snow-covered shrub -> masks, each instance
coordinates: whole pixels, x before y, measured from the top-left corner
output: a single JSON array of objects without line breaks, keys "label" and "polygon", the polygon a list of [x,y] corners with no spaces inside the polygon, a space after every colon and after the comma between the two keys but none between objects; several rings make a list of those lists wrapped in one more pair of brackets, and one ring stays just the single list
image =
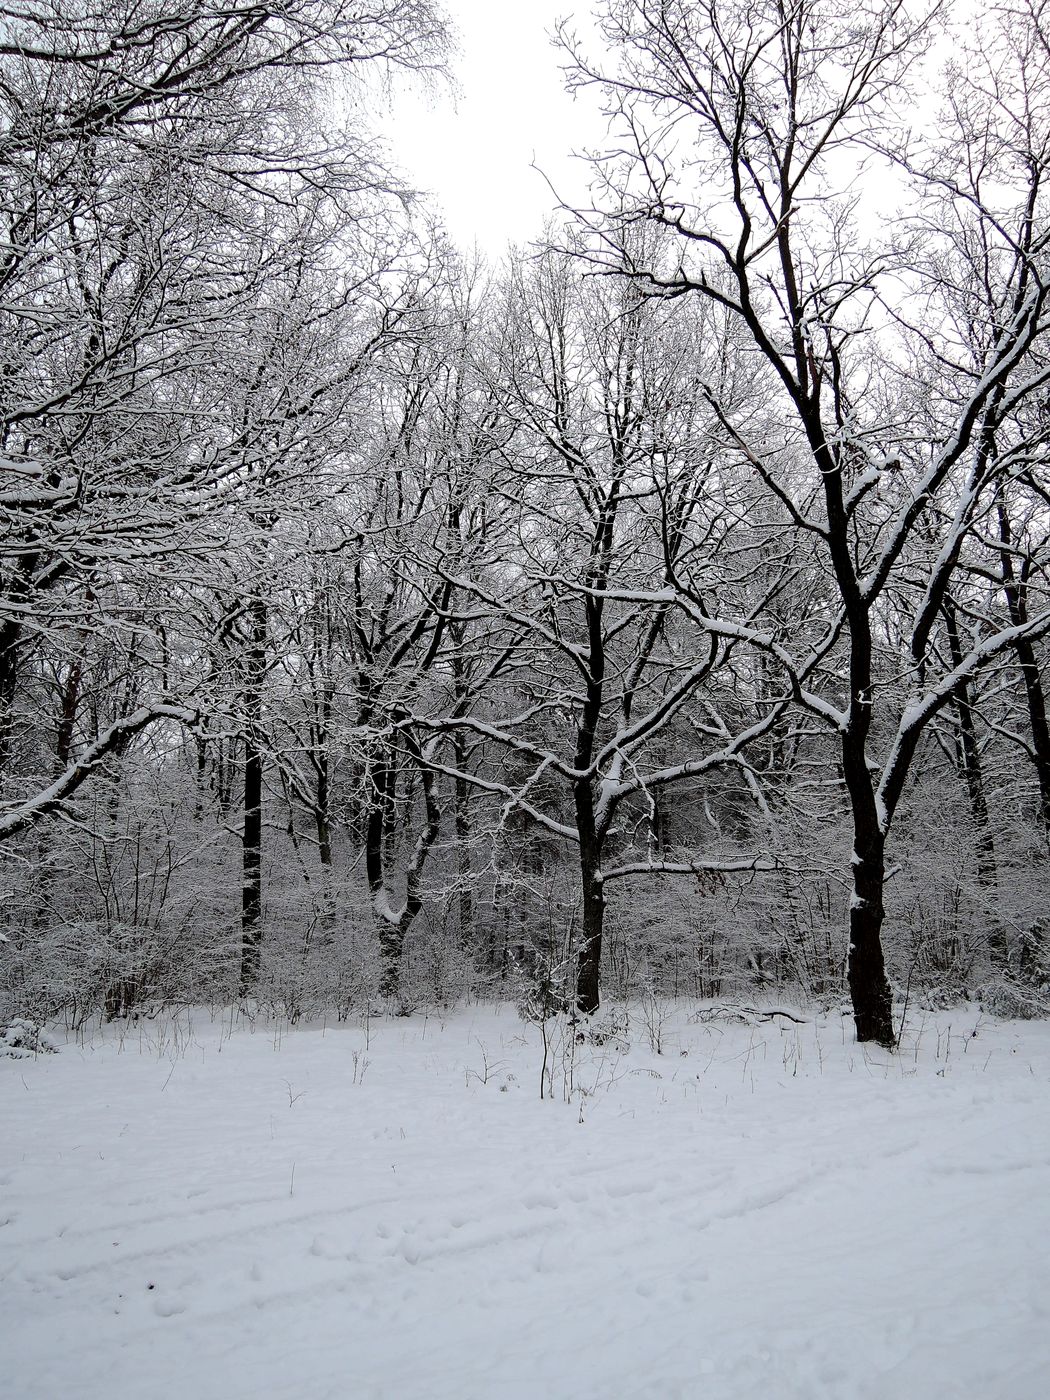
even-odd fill
[{"label": "snow-covered shrub", "polygon": [[567,957],[556,957],[530,947],[523,947],[516,950],[512,957],[513,975],[517,1011],[522,1020],[531,1023],[541,1024],[553,1017],[563,1015],[572,1005],[571,974],[570,962]]},{"label": "snow-covered shrub", "polygon": [[411,1006],[451,1006],[467,997],[478,980],[471,948],[462,938],[457,923],[443,915],[444,911],[435,903],[435,907],[424,911],[407,930],[400,965],[399,994],[402,1001]]},{"label": "snow-covered shrub", "polygon": [[1031,1020],[1050,1017],[1050,988],[1036,986],[1017,978],[1003,976],[989,981],[980,991],[979,1000],[983,1010],[999,1018]]},{"label": "snow-covered shrub", "polygon": [[253,1000],[274,1015],[286,1017],[291,1024],[333,1015],[343,1021],[355,1010],[366,1005],[376,995],[381,971],[377,938],[368,920],[351,911],[326,917],[307,913],[298,921],[267,920],[262,945],[260,970]]},{"label": "snow-covered shrub", "polygon": [[44,1053],[58,1053],[58,1044],[38,1022],[24,1017],[14,1017],[0,1024],[0,1057],[17,1058],[28,1058]]},{"label": "snow-covered shrub", "polygon": [[630,1022],[628,1011],[622,1007],[613,1007],[602,1011],[592,1019],[581,1018],[579,1033],[592,1045],[603,1047],[607,1046],[621,1054],[627,1054],[631,1047],[629,1036]]}]

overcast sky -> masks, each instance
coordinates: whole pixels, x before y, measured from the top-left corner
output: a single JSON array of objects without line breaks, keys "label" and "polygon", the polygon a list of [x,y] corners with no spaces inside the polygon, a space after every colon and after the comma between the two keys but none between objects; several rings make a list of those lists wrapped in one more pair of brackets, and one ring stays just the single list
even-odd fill
[{"label": "overcast sky", "polygon": [[[441,0],[459,39],[450,64],[458,91],[437,83],[428,91],[403,79],[398,82],[388,110],[370,114],[389,143],[394,163],[418,189],[428,191],[454,241],[466,251],[475,244],[492,260],[497,262],[510,242],[524,243],[538,235],[556,200],[540,170],[569,203],[585,204],[589,172],[585,163],[571,158],[571,152],[605,144],[605,124],[598,111],[596,93],[573,99],[564,91],[563,55],[549,43],[557,19],[564,18],[595,47],[591,0]],[[866,197],[880,201],[880,217],[894,200],[897,185],[884,174],[869,170],[862,176]],[[972,13],[973,0],[952,0],[956,19]],[[936,58],[946,57],[947,37],[935,47]]]},{"label": "overcast sky", "polygon": [[582,33],[588,24],[589,4],[571,0],[519,0],[505,4],[487,0],[443,0],[458,33],[460,49],[452,64],[460,90],[457,98],[442,87],[429,94],[400,87],[391,113],[379,122],[392,146],[395,162],[419,188],[431,191],[452,237],[464,249],[476,243],[489,258],[498,259],[509,240],[523,242],[536,235],[555,200],[542,176],[530,167],[533,160],[570,200],[585,190],[588,176],[582,164],[569,158],[570,150],[599,142],[604,129],[592,104],[571,99],[564,90],[559,57],[547,38],[558,17],[571,16]]}]

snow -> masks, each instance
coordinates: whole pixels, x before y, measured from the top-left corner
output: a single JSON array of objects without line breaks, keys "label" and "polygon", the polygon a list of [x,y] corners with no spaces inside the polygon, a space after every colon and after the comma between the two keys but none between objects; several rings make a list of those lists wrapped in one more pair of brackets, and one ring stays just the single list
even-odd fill
[{"label": "snow", "polygon": [[6,838],[26,828],[38,817],[52,811],[78,788],[88,773],[114,752],[121,737],[135,734],[156,720],[171,719],[187,725],[195,723],[199,714],[187,708],[166,703],[156,702],[138,708],[116,720],[79,754],[52,782],[48,787],[29,797],[0,805],[0,839]]},{"label": "snow", "polygon": [[976,1009],[913,1017],[899,1055],[859,1049],[842,1015],[746,1024],[707,1019],[658,1003],[632,1008],[628,1038],[581,1046],[556,1033],[541,1103],[541,1035],[506,1006],[326,1028],[236,1023],[197,1011],[68,1041],[57,1055],[0,1062],[0,1346],[4,1394],[14,1400],[193,1397],[197,1400],[675,1400],[929,1400],[1043,1400],[1050,1366],[1050,1025],[988,1021]]},{"label": "snow", "polygon": [[385,923],[396,928],[399,924],[404,911],[395,909],[391,900],[389,893],[384,887],[376,892],[373,898],[373,906],[377,917]]}]

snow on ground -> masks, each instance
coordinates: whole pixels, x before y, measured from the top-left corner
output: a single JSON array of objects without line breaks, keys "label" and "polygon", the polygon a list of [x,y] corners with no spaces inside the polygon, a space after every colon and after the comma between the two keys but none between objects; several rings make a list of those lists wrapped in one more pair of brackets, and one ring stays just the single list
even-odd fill
[{"label": "snow on ground", "polygon": [[989,1022],[973,1010],[916,1018],[900,1055],[859,1050],[839,1015],[801,1025],[697,1023],[680,1007],[661,1026],[663,1055],[652,1052],[641,1008],[633,1008],[629,1047],[554,1045],[547,1078],[555,1099],[540,1102],[541,1037],[507,1006],[319,1029],[235,1025],[200,1010],[67,1044],[58,1055],[0,1062],[0,1388],[6,1400],[249,1400],[819,1400],[1045,1400],[1050,1388],[1050,1025]]}]

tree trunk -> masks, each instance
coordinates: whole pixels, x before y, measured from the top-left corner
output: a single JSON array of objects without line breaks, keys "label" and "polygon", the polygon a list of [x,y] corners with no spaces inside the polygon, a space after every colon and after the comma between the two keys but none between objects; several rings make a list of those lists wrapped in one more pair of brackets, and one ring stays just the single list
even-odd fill
[{"label": "tree trunk", "polygon": [[[466,732],[457,728],[452,737],[454,760],[458,775],[454,782],[455,805],[454,825],[457,848],[458,873],[459,937],[461,946],[466,949],[473,949],[476,917],[474,905],[470,843],[471,832],[470,809],[471,787],[465,776],[470,758]],[[454,626],[449,629],[454,643],[451,662],[457,714],[466,713],[470,703],[463,655],[464,644],[463,629]]]},{"label": "tree trunk", "polygon": [[587,1016],[595,1015],[601,1001],[602,933],[605,922],[605,887],[602,882],[602,839],[595,827],[594,793],[588,776],[575,782],[575,825],[580,836],[580,880],[582,900],[582,916],[575,974],[575,1004]]},{"label": "tree trunk", "polygon": [[330,776],[331,726],[333,706],[334,684],[326,678],[322,684],[320,711],[311,729],[312,761],[315,770],[314,817],[319,859],[326,875],[330,874],[333,861],[331,813],[331,780]]},{"label": "tree trunk", "polygon": [[892,995],[886,975],[881,935],[884,920],[885,834],[866,752],[874,700],[870,622],[867,614],[852,598],[848,606],[851,644],[850,661],[851,700],[847,725],[842,737],[842,771],[850,799],[854,831],[852,864],[853,884],[849,923],[848,978],[858,1043],[875,1042],[890,1049],[896,1045],[892,1022]]},{"label": "tree trunk", "polygon": [[[425,825],[416,840],[412,856],[405,869],[405,902],[399,913],[391,907],[386,871],[389,863],[387,833],[381,829],[377,831],[370,816],[366,863],[370,888],[379,918],[379,941],[383,964],[380,991],[384,996],[396,996],[400,989],[400,974],[405,934],[423,909],[423,874],[431,850],[440,835],[441,813],[432,773],[427,766],[429,759],[411,734],[406,733],[401,737],[417,767],[425,814]],[[382,789],[387,795],[386,809],[389,814],[393,813],[396,773],[392,758],[387,765]],[[406,807],[411,808],[411,792],[406,798]],[[385,813],[379,811],[380,827]]]},{"label": "tree trunk", "polygon": [[243,803],[241,953],[239,992],[242,997],[250,994],[257,980],[260,966],[262,898],[262,834],[263,756],[260,735],[262,712],[262,686],[265,667],[265,645],[267,625],[266,607],[262,600],[256,598],[249,607],[250,634],[247,658],[247,681],[245,691],[245,741]]},{"label": "tree trunk", "polygon": [[[953,697],[958,721],[958,756],[960,769],[965,783],[975,832],[977,879],[982,890],[993,896],[993,907],[988,914],[991,920],[988,936],[988,946],[993,965],[999,969],[1006,965],[1008,952],[1005,931],[994,909],[994,894],[997,884],[997,869],[993,834],[988,812],[979,747],[973,715],[971,686],[964,680],[957,688]],[[954,603],[950,597],[946,597],[943,610],[946,621],[952,668],[961,666],[964,658]]]},{"label": "tree trunk", "polygon": [[8,620],[0,629],[0,775],[4,774],[11,757],[14,733],[14,702],[17,691],[18,669],[18,648],[21,631],[21,624]]},{"label": "tree trunk", "polygon": [[850,906],[848,977],[858,1043],[874,1042],[892,1050],[897,1043],[892,1023],[892,997],[885,970],[881,933],[884,916],[883,893],[885,878],[884,842],[879,832],[861,828],[865,825],[855,822],[855,840],[853,864],[853,895]]},{"label": "tree trunk", "polygon": [[31,580],[39,562],[40,555],[32,553],[24,557],[16,568],[6,591],[5,603],[12,605],[12,613],[0,627],[0,777],[5,773],[11,759],[15,729],[14,708],[18,688],[20,651],[23,640],[23,623],[20,613],[26,611],[32,597]]},{"label": "tree trunk", "polygon": [[1025,687],[1033,752],[1040,797],[1040,816],[1045,830],[1050,836],[1050,727],[1047,716],[1047,707],[1034,646],[1031,642],[1023,641],[1016,644],[1016,651]]},{"label": "tree trunk", "polygon": [[56,754],[54,772],[57,777],[71,762],[77,707],[79,702],[83,668],[81,656],[77,656],[71,664],[62,692],[61,707],[56,737]]},{"label": "tree trunk", "polygon": [[[20,650],[23,638],[23,627],[20,618],[6,620],[0,628],[0,779],[5,774],[12,759],[15,733],[15,702],[18,690]],[[22,594],[13,588],[9,596],[20,603]]]},{"label": "tree trunk", "polygon": [[329,872],[333,864],[333,858],[330,813],[330,795],[328,757],[326,752],[320,752],[317,759],[314,816],[319,862]]},{"label": "tree trunk", "polygon": [[392,998],[398,996],[400,981],[400,970],[405,930],[401,922],[393,923],[381,918],[379,925],[379,941],[382,969],[378,990],[380,995],[386,998]]},{"label": "tree trunk", "polygon": [[[582,926],[577,958],[577,1008],[586,1015],[593,1015],[600,1005],[600,973],[605,902],[601,870],[603,840],[607,821],[600,834],[596,825],[594,791],[590,774],[574,781],[573,790],[575,822],[579,840],[582,895]],[[586,691],[577,737],[574,765],[578,772],[587,773],[593,757],[596,733],[601,714],[605,668],[604,636],[602,631],[603,601],[600,595],[586,599],[586,612],[589,649]],[[604,587],[605,571],[597,573],[597,583]],[[599,530],[598,544],[603,539]]]},{"label": "tree trunk", "polygon": [[601,1003],[602,932],[605,921],[605,890],[602,885],[602,877],[596,861],[592,862],[581,857],[582,895],[584,899],[584,912],[580,934],[580,950],[577,954],[577,982],[575,986],[575,1001],[584,1015],[593,1016]]},{"label": "tree trunk", "polygon": [[[475,941],[475,918],[470,849],[471,826],[469,813],[470,789],[466,779],[457,778],[455,782],[455,833],[457,846],[459,922],[459,937],[461,946],[468,949],[473,948]],[[456,762],[459,763],[459,745],[457,745]]]},{"label": "tree trunk", "polygon": [[[1016,642],[1015,647],[1025,689],[1032,740],[1032,749],[1040,796],[1040,814],[1045,831],[1050,837],[1050,723],[1035,648],[1030,640]],[[1023,567],[1020,579],[1014,566],[1011,522],[1004,503],[1001,498],[998,508],[1000,535],[1003,547],[1001,554],[1002,577],[1011,623],[1016,627],[1028,621],[1026,589],[1027,578]]]},{"label": "tree trunk", "polygon": [[392,801],[395,776],[392,761],[384,750],[376,759],[370,773],[371,789],[369,793],[365,825],[365,860],[366,878],[377,916],[382,969],[379,991],[384,997],[392,997],[398,994],[400,965],[404,933],[399,920],[392,918],[389,908],[380,908],[378,902],[389,903],[386,878],[386,829],[389,822],[388,811]]},{"label": "tree trunk", "polygon": [[248,995],[256,983],[260,965],[261,931],[261,895],[262,783],[263,765],[261,752],[253,737],[249,736],[245,742],[243,832],[242,839],[242,906],[241,923],[242,945],[240,972],[240,996]]}]

